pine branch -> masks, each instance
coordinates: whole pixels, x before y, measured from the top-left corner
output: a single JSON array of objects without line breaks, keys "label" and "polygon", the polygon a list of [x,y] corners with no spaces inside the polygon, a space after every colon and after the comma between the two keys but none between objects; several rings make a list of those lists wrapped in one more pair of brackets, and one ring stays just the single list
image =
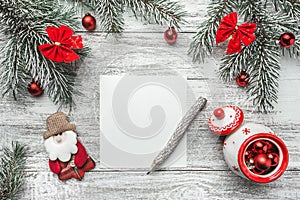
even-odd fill
[{"label": "pine branch", "polygon": [[[257,29],[255,34],[257,38],[253,43],[248,46],[243,47],[241,52],[234,54],[225,55],[221,62],[220,73],[219,75],[221,79],[228,82],[234,79],[242,71],[246,71],[251,77],[247,90],[249,96],[248,100],[252,101],[253,105],[261,112],[267,112],[272,110],[278,99],[278,85],[280,70],[280,65],[279,61],[280,57],[280,47],[278,41],[281,35],[286,32],[298,32],[299,28],[297,24],[297,21],[287,14],[280,11],[274,12],[270,12],[269,8],[262,1],[256,0],[251,0],[247,1],[241,1],[238,12],[243,14],[245,20],[254,21],[257,25]],[[297,51],[299,48],[299,43],[296,39],[296,44],[290,50],[295,54],[299,54]]]},{"label": "pine branch", "polygon": [[271,2],[277,12],[278,10],[279,12],[288,14],[291,18],[295,19],[300,20],[300,2],[297,0],[272,0]]},{"label": "pine branch", "polygon": [[150,23],[154,22],[161,25],[164,23],[168,25],[169,26],[173,26],[179,29],[181,24],[187,22],[183,20],[183,18],[186,14],[186,13],[187,12],[183,11],[183,7],[176,2],[171,1],[167,0],[119,0],[121,1],[123,5],[125,5],[129,7],[136,17],[142,17],[146,22]]},{"label": "pine branch", "polygon": [[189,49],[188,54],[193,56],[193,60],[194,62],[198,61],[200,62],[204,62],[205,57],[212,54],[214,45],[215,45],[215,37],[216,33],[219,23],[224,16],[229,13],[232,12],[237,5],[237,1],[235,0],[221,0],[217,1],[213,1],[209,4],[208,9],[208,19],[203,22],[198,28],[196,35],[194,37]]},{"label": "pine branch", "polygon": [[[61,63],[56,63],[48,60],[39,52],[38,47],[41,44],[52,43],[45,32],[45,28],[51,26],[58,26],[63,24],[72,28],[76,27],[78,21],[75,11],[61,6],[57,0],[43,1],[45,0],[36,0],[32,1],[28,0],[0,0],[0,22],[3,26],[0,27],[0,31],[6,36],[7,43],[1,52],[4,56],[2,57],[0,70],[1,74],[0,81],[2,95],[8,95],[12,93],[15,98],[24,92],[32,79],[40,83],[54,103],[60,103],[73,104],[73,94],[77,92],[74,91],[76,68],[79,62],[69,64]],[[137,0],[133,1],[111,0],[72,0],[78,5],[93,8],[100,18],[100,24],[103,30],[109,33],[118,33],[123,32],[124,20],[122,15],[124,11],[123,7],[129,4],[136,15],[141,14],[147,20],[153,19],[157,24],[170,19],[176,27],[181,22],[184,14],[178,4],[167,0]],[[76,51],[82,58],[86,57],[89,49],[85,49]],[[136,10],[131,7],[135,5],[139,5]]]},{"label": "pine branch", "polygon": [[0,166],[0,198],[1,200],[12,199],[17,197],[18,193],[21,189],[22,185],[24,181],[24,176],[25,154],[25,147],[21,145],[18,143],[13,143],[12,146],[12,150],[8,149],[9,148],[4,148],[4,155],[1,159]]},{"label": "pine branch", "polygon": [[[0,0],[0,23],[4,24],[0,29],[6,36],[7,41],[6,45],[1,52],[4,56],[1,62],[1,78],[0,82],[2,86],[2,95],[8,95],[11,91],[15,98],[20,94],[24,93],[28,85],[34,77],[42,86],[47,92],[50,98],[56,103],[62,102],[67,103],[72,102],[74,88],[72,82],[74,78],[69,77],[77,75],[72,71],[62,70],[59,76],[53,72],[60,68],[63,64],[68,70],[72,64],[67,64],[55,63],[45,58],[38,49],[39,44],[53,43],[49,39],[45,29],[50,26],[58,26],[63,24],[72,28],[76,27],[78,23],[75,11],[54,3],[54,1],[49,1],[37,0],[33,1],[9,0]],[[83,53],[81,59],[87,56],[87,48],[78,51],[79,54]],[[60,80],[55,77],[62,77]],[[61,81],[63,77],[64,82]]]},{"label": "pine branch", "polygon": [[280,66],[279,61],[280,55],[278,50],[278,46],[274,45],[274,42],[270,40],[268,31],[263,23],[258,23],[258,32],[257,39],[251,47],[252,55],[251,59],[249,59],[249,65],[248,72],[252,78],[251,83],[247,91],[249,95],[249,100],[252,100],[254,107],[258,109],[261,113],[262,111],[267,112],[273,110],[275,102],[277,104],[278,94],[278,86]]},{"label": "pine branch", "polygon": [[[290,57],[294,57],[299,59],[300,57],[300,34],[299,32],[297,36],[296,34],[296,40],[294,45],[290,48],[288,50]],[[299,25],[299,29],[300,31],[300,27]]]},{"label": "pine branch", "polygon": [[25,80],[27,76],[23,69],[25,68],[25,64],[21,58],[20,54],[18,52],[19,47],[17,43],[18,39],[19,38],[15,38],[10,40],[9,40],[5,47],[1,49],[1,54],[4,54],[4,59],[2,59],[1,63],[2,65],[0,73],[1,73],[1,80],[2,94],[5,95],[12,91],[15,99],[18,92],[23,91],[26,86],[26,82]]},{"label": "pine branch", "polygon": [[120,4],[119,0],[103,0],[99,1],[95,1],[95,11],[98,16],[100,16],[100,25],[104,31],[105,31],[109,34],[110,33],[121,33],[123,30],[124,23],[123,12],[124,12],[122,4]]},{"label": "pine branch", "polygon": [[299,57],[300,51],[299,39],[300,37],[296,34],[300,34],[299,29],[300,31],[300,24],[298,24],[297,20],[290,17],[290,16],[283,13],[278,13],[274,15],[269,15],[268,19],[266,19],[264,23],[267,24],[272,24],[272,27],[268,27],[273,30],[273,31],[270,37],[274,41],[278,41],[280,37],[283,33],[289,32],[293,33],[296,37],[296,41],[294,45],[292,47],[288,48],[281,47],[282,51],[281,51],[284,56],[286,51],[290,57]]},{"label": "pine branch", "polygon": [[73,97],[74,94],[81,94],[78,90],[74,90],[76,79],[76,71],[78,67],[83,61],[90,51],[89,48],[85,48],[79,51],[77,49],[76,52],[81,58],[79,61],[75,61],[75,62],[71,64],[61,63],[56,63],[53,66],[53,62],[47,61],[48,63],[49,68],[49,72],[51,79],[47,81],[47,92],[54,103],[57,104],[59,103],[64,104],[70,105],[70,107],[74,106],[75,104]]},{"label": "pine branch", "polygon": [[99,19],[99,23],[103,31],[110,33],[120,33],[124,31],[124,21],[123,14],[125,11],[125,7],[130,8],[136,18],[140,17],[144,20],[149,23],[155,23],[161,25],[165,23],[169,26],[173,26],[179,29],[181,24],[185,23],[183,18],[187,12],[183,11],[183,7],[176,2],[168,0],[69,0],[77,7],[87,7],[95,12]]},{"label": "pine branch", "polygon": [[263,2],[259,0],[248,0],[246,1],[240,1],[239,6],[239,14],[240,16],[244,16],[244,21],[251,21],[255,20],[255,16],[257,13],[258,15],[260,11],[264,11],[263,12],[266,10],[262,10],[262,9],[267,1]]},{"label": "pine branch", "polygon": [[[265,29],[270,33],[267,38],[274,47],[278,47],[277,42],[281,34],[285,32],[292,32],[296,31],[297,27],[295,25],[296,21],[292,19],[288,16],[268,14],[268,17],[264,17],[267,11],[263,9],[257,10],[259,7],[255,7],[256,11],[249,13],[252,16],[257,16],[252,18],[258,22],[263,22]],[[220,74],[221,79],[227,82],[231,81],[242,71],[246,71],[249,66],[249,61],[253,56],[253,43],[248,46],[243,47],[242,51],[236,54],[228,54],[223,57],[221,61],[221,67],[219,68]],[[242,5],[240,9],[244,12]]]},{"label": "pine branch", "polygon": [[252,51],[251,47],[253,44],[248,45],[250,46],[245,46],[240,53],[232,54],[228,54],[224,56],[221,60],[221,64],[219,70],[219,78],[225,82],[229,82],[236,78],[242,71],[247,71],[249,64],[249,60],[252,56]]},{"label": "pine branch", "polygon": [[[272,0],[271,2],[276,12],[277,11],[278,12],[278,16],[284,15],[285,16],[289,16],[283,20],[284,23],[286,19],[290,21],[289,25],[293,25],[293,28],[289,27],[289,31],[296,35],[296,42],[291,48],[282,50],[283,54],[287,51],[290,57],[300,57],[300,47],[299,43],[300,25],[300,1],[292,0]],[[277,24],[281,22],[281,20],[277,20]]]},{"label": "pine branch", "polygon": [[95,0],[57,0],[57,1],[59,4],[64,3],[71,3],[71,6],[81,13],[82,14],[87,11],[95,9],[94,8],[95,4]]}]

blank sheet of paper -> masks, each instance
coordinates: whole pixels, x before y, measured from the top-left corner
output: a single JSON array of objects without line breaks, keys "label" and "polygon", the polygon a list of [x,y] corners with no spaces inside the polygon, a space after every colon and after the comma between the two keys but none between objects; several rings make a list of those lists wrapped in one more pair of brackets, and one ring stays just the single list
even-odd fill
[{"label": "blank sheet of paper", "polygon": [[[163,148],[173,133],[186,111],[187,85],[186,77],[176,76],[135,76],[131,75],[115,76],[107,76],[100,76],[100,151],[101,167],[110,168],[149,168],[153,160],[156,156]],[[186,167],[186,136],[184,136],[177,148],[162,167]]]}]

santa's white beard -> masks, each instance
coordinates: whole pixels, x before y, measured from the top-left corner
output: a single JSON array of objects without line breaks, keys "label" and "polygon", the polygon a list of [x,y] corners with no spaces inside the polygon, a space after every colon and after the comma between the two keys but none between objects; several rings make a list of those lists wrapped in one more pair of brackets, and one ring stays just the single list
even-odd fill
[{"label": "santa's white beard", "polygon": [[49,159],[53,161],[57,159],[58,159],[63,162],[67,162],[71,159],[71,155],[77,153],[78,149],[76,145],[77,141],[77,136],[75,132],[71,131],[65,131],[60,135],[52,136],[49,138],[45,140],[44,144],[46,148],[46,150],[49,154]]}]

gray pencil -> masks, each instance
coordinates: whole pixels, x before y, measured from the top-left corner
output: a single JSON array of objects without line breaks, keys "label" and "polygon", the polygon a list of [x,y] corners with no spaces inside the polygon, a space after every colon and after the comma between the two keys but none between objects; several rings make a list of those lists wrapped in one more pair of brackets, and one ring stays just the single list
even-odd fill
[{"label": "gray pencil", "polygon": [[149,174],[159,167],[172,153],[184,135],[187,129],[199,112],[205,107],[207,101],[204,97],[199,97],[194,104],[187,112],[178,125],[176,129],[164,148],[156,157],[153,161],[153,162],[150,169],[147,174]]}]

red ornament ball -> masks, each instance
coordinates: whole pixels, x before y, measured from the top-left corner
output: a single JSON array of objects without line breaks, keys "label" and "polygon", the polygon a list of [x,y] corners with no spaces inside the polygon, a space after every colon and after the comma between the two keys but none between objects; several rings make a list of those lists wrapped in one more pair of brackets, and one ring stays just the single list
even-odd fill
[{"label": "red ornament ball", "polygon": [[242,86],[240,87],[245,87],[248,83],[250,79],[249,74],[248,74],[244,71],[242,71],[241,74],[240,74],[236,77],[236,81],[237,85]]},{"label": "red ornament ball", "polygon": [[169,44],[174,44],[176,42],[178,34],[174,27],[171,27],[167,29],[164,33],[164,37],[165,41]]},{"label": "red ornament ball", "polygon": [[33,96],[37,97],[42,95],[43,94],[43,90],[40,86],[39,84],[38,84],[34,81],[32,81],[28,86],[28,92]]},{"label": "red ornament ball", "polygon": [[89,13],[85,15],[82,19],[82,24],[85,29],[89,31],[92,31],[96,29],[96,21],[95,17],[94,17],[90,14]]},{"label": "red ornament ball", "polygon": [[279,162],[279,155],[276,153],[271,153],[267,155],[268,157],[271,161],[271,166],[277,166]]},{"label": "red ornament ball", "polygon": [[279,39],[279,41],[280,45],[286,48],[290,47],[291,46],[295,43],[295,35],[292,33],[288,32],[283,34],[282,34]]},{"label": "red ornament ball", "polygon": [[256,153],[266,153],[267,151],[266,147],[268,146],[264,144],[266,143],[263,141],[257,141],[253,144],[253,148],[252,151]]},{"label": "red ornament ball", "polygon": [[225,113],[223,108],[217,108],[219,109],[215,109],[213,113],[216,118],[220,120],[221,120],[225,117]]},{"label": "red ornament ball", "polygon": [[271,158],[270,160],[266,154],[258,154],[255,158],[254,163],[255,167],[260,170],[267,170],[271,167],[272,163]]}]

